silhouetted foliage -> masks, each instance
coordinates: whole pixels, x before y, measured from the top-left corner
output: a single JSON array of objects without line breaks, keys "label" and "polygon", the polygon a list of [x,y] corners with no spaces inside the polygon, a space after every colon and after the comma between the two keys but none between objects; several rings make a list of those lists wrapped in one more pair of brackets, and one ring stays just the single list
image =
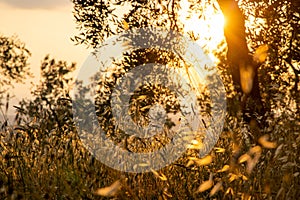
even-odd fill
[{"label": "silhouetted foliage", "polygon": [[[291,94],[290,97],[299,104],[299,94],[298,90],[299,78],[299,40],[299,7],[297,2],[281,1],[238,1],[239,9],[228,11],[231,15],[236,17],[229,18],[228,24],[231,24],[228,31],[231,35],[232,41],[237,37],[245,37],[240,39],[248,42],[242,45],[237,40],[235,47],[229,46],[232,57],[237,64],[241,58],[237,53],[244,52],[246,59],[252,62],[244,65],[254,65],[254,88],[251,95],[255,102],[243,102],[250,105],[245,110],[253,109],[257,114],[264,115],[261,107],[256,109],[257,104],[261,104],[260,96],[262,96],[263,105],[268,113],[273,104],[275,105],[274,99],[279,99],[275,96],[280,93],[284,94],[287,92]],[[110,2],[97,0],[81,1],[74,0],[74,14],[80,33],[72,39],[78,44],[84,44],[90,47],[95,47],[108,37],[128,28],[135,28],[149,26],[157,26],[182,32],[184,26],[178,18],[178,12],[180,9],[180,1],[108,1]],[[258,64],[260,54],[255,52],[263,45],[267,45],[269,57],[264,63]],[[226,68],[233,75],[233,79],[239,82],[239,70],[232,60]],[[203,17],[200,12],[205,8],[201,7],[200,1],[192,1],[190,9],[199,11],[199,17]],[[245,24],[247,30],[239,34],[230,29],[238,30]],[[239,11],[246,21],[242,19],[237,24],[236,22],[241,16],[235,14]],[[229,5],[235,5],[235,0],[225,1]],[[242,70],[245,77],[249,76],[249,70]],[[252,25],[249,27],[249,20],[252,20]],[[244,85],[248,85],[250,81],[245,81]],[[207,1],[208,5],[214,1]],[[276,87],[278,81],[282,82]],[[124,15],[119,14],[121,10]],[[235,42],[227,41],[231,44]]]},{"label": "silhouetted foliage", "polygon": [[[0,34],[0,112],[0,129],[5,128],[8,124],[8,117],[6,116],[9,108],[9,104],[11,96],[9,89],[14,87],[14,83],[18,83],[23,81],[29,76],[31,76],[28,65],[28,59],[31,55],[28,49],[26,48],[24,43],[20,41],[17,37],[14,36],[10,37]],[[4,110],[1,108],[5,104]],[[3,103],[4,97],[6,97],[4,102]]]},{"label": "silhouetted foliage", "polygon": [[[107,38],[126,29],[126,26],[133,28],[156,26],[166,27],[177,31],[183,27],[177,21],[177,13],[179,9],[179,1],[150,1],[146,0],[138,1],[129,1],[119,0],[115,1],[95,0],[81,1],[83,0],[73,0],[74,6],[74,16],[77,23],[77,27],[80,31],[79,35],[73,37],[73,40],[78,44],[84,44],[90,47],[95,47],[100,44]],[[124,27],[124,23],[128,24]],[[120,12],[124,13],[121,16]]]},{"label": "silhouetted foliage", "polygon": [[[249,146],[253,146],[262,135],[269,134],[273,138],[286,137],[287,131],[275,131],[288,125],[291,132],[299,127],[299,93],[298,89],[299,81],[299,44],[299,7],[296,2],[282,1],[239,1],[229,0],[225,3],[237,5],[237,9],[228,12],[229,15],[236,16],[226,21],[229,25],[227,31],[228,40],[226,46],[220,46],[225,52],[226,48],[231,56],[218,55],[221,61],[219,65],[228,94],[228,116],[225,128],[230,134],[234,147],[231,153],[230,176],[236,172],[236,163],[241,162],[237,159],[243,157],[242,153],[250,149],[249,155],[254,156],[261,156],[259,148],[252,150]],[[171,30],[175,30],[182,33],[184,26],[178,18],[178,11],[180,10],[179,1],[101,1],[93,0],[86,2],[74,0],[74,15],[81,34],[73,37],[74,43],[87,45],[89,47],[96,47],[108,37],[125,30],[150,26],[158,26]],[[274,172],[280,168],[273,169],[259,165],[257,172],[262,175],[261,179],[266,181],[263,187],[268,191],[268,187],[273,187],[275,193],[267,193],[272,196],[290,196],[282,187],[268,181],[280,178]],[[244,179],[232,187],[246,195],[250,189],[254,198],[263,198],[250,185],[255,183],[253,175],[250,182]],[[254,88],[251,92],[251,98],[245,98],[240,89],[243,82],[245,86],[249,84],[248,80],[244,81],[239,79],[241,75],[245,77],[254,75]],[[201,6],[200,1],[193,1],[189,9],[198,11],[199,17],[203,17],[200,12],[205,8]],[[246,65],[254,65],[251,74],[248,69],[240,70],[240,62],[244,58]],[[225,195],[234,196],[230,179],[227,183]],[[230,76],[240,85],[234,91]],[[274,128],[274,121],[285,121],[283,126],[278,125]],[[247,181],[250,186],[245,190],[240,187]],[[264,155],[264,162],[273,156]],[[184,198],[193,195],[186,191]],[[264,170],[268,171],[265,176],[261,174]],[[215,5],[212,0],[205,3]],[[283,143],[287,144],[288,140],[283,139]],[[245,195],[239,198],[248,199]],[[89,12],[98,8],[97,12]],[[245,116],[241,118],[241,110]],[[249,162],[248,170],[252,169]],[[236,41],[235,37],[241,37]],[[244,89],[244,93],[250,92]],[[239,34],[236,30],[241,30]],[[286,122],[287,117],[290,122]],[[293,134],[293,138],[298,137]],[[245,41],[241,44],[240,40]],[[193,38],[193,34],[189,35]]]},{"label": "silhouetted foliage", "polygon": [[71,105],[72,101],[69,95],[70,87],[72,83],[73,79],[71,74],[75,69],[76,65],[74,63],[69,65],[64,61],[56,61],[48,56],[46,56],[42,62],[41,67],[41,77],[40,84],[35,86],[36,88],[32,91],[33,99],[29,100],[22,100],[19,107],[16,107],[18,112],[17,117],[18,123],[22,125],[27,126],[29,121],[33,119],[37,120],[39,125],[40,129],[46,131],[41,133],[40,133],[39,137],[43,137],[45,134],[49,134],[52,130],[56,130],[58,133],[56,134],[63,134],[67,133],[69,128],[73,129],[72,128],[72,114]]},{"label": "silhouetted foliage", "polygon": [[10,37],[4,36],[0,34],[0,71],[1,75],[0,88],[1,86],[0,92],[2,92],[5,87],[12,84],[14,82],[19,82],[23,80],[29,75],[28,59],[31,55],[28,49],[26,48],[24,43],[20,41],[17,37]]},{"label": "silhouetted foliage", "polygon": [[[92,86],[87,86],[77,82],[77,95],[72,100],[69,95],[73,80],[70,73],[75,69],[75,65],[45,57],[41,65],[41,79],[32,92],[33,96],[32,100],[23,100],[16,107],[18,114],[15,124],[0,130],[0,199],[99,199],[98,194],[104,198],[111,197],[118,199],[281,199],[295,199],[299,198],[300,176],[300,155],[299,72],[299,6],[297,1],[258,1],[247,0],[237,2],[246,20],[246,39],[249,52],[254,59],[265,60],[258,68],[259,85],[263,103],[267,110],[264,126],[260,128],[254,120],[246,124],[240,114],[240,99],[242,95],[238,88],[234,89],[232,82],[232,74],[228,70],[228,60],[223,52],[218,55],[221,61],[219,67],[227,91],[228,103],[228,113],[223,131],[215,147],[207,156],[200,158],[197,143],[191,144],[185,154],[173,163],[159,170],[140,174],[121,172],[110,168],[96,160],[93,154],[86,149],[79,137],[72,119],[71,101],[76,99],[77,105],[96,104],[100,123],[115,142],[120,144],[125,141],[117,134],[108,131],[113,130],[110,103],[115,85],[130,69],[149,61],[160,64],[181,60],[170,52],[158,51],[150,48],[138,50],[131,54],[123,54],[123,60],[114,63],[114,70],[109,71],[109,76],[95,76],[95,81],[99,87],[93,102],[84,100]],[[74,0],[74,15],[81,34],[73,38],[78,44],[82,43],[90,47],[96,47],[109,36],[129,28],[148,26],[160,26],[181,32],[184,25],[177,21],[177,12],[180,8],[177,0],[165,1],[149,1],[145,0],[129,1]],[[146,84],[133,92],[130,101],[130,117],[136,122],[149,115],[149,105],[155,104],[155,100],[162,100],[167,110],[171,112],[179,110],[174,94],[159,85]],[[6,80],[5,84],[22,78],[24,74],[5,68],[7,62],[3,62]],[[27,57],[20,54],[22,59],[11,60],[9,66],[17,66],[21,69]],[[200,17],[202,7],[199,1],[192,1],[191,9],[197,9]],[[268,56],[259,52],[268,45]],[[125,148],[138,141],[128,139]],[[201,103],[206,103],[207,95],[198,98]],[[88,110],[81,110],[83,115],[90,113],[95,107]],[[258,21],[248,26],[253,17]],[[153,149],[161,147],[156,143],[149,143],[154,145]],[[251,103],[247,102],[247,109],[251,109]],[[220,49],[226,50],[226,46],[221,44]],[[258,23],[259,18],[265,23]],[[126,150],[137,150],[132,147]],[[124,17],[119,11],[125,12]],[[23,49],[22,45],[16,49]],[[108,159],[117,159],[113,156]],[[147,150],[143,145],[142,150]]]}]

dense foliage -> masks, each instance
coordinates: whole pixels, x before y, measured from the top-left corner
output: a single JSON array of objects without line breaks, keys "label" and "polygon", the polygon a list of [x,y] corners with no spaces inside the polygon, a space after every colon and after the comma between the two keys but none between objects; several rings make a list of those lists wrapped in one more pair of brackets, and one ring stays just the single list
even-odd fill
[{"label": "dense foliage", "polygon": [[28,49],[26,48],[24,43],[20,41],[17,37],[10,37],[4,36],[0,34],[0,79],[0,96],[2,100],[3,95],[14,83],[23,81],[26,77],[30,75],[28,64],[28,59],[31,55]]},{"label": "dense foliage", "polygon": [[[264,127],[259,127],[253,120],[246,124],[239,110],[241,94],[234,88],[228,68],[225,53],[219,53],[226,50],[226,44],[221,44],[218,57],[221,61],[218,66],[227,91],[228,105],[226,120],[223,131],[214,149],[205,158],[199,158],[196,144],[191,146],[189,150],[174,163],[160,170],[147,173],[136,174],[117,171],[106,166],[95,159],[82,143],[74,126],[72,116],[72,100],[69,94],[73,84],[72,73],[77,66],[61,61],[57,61],[47,56],[43,59],[41,66],[41,80],[32,91],[33,96],[32,100],[24,100],[15,106],[17,113],[16,120],[10,125],[6,123],[0,130],[0,199],[97,199],[109,197],[120,199],[289,199],[297,199],[299,195],[300,179],[300,150],[299,75],[299,6],[296,1],[255,1],[245,0],[238,3],[246,18],[246,35],[249,48],[254,55],[261,45],[268,44],[268,59],[259,68],[261,94],[264,104],[268,109],[264,117]],[[181,32],[184,27],[177,18],[177,14],[180,9],[179,2],[175,0],[167,1],[132,1],[74,0],[74,14],[80,34],[72,38],[76,43],[96,47],[109,36],[129,28],[148,26],[159,26]],[[99,85],[106,90],[99,90],[96,100],[100,124],[110,131],[111,120],[110,99],[103,98],[110,92],[117,79],[127,72],[131,66],[151,60],[163,64],[178,58],[171,54],[158,53],[151,48],[125,56],[125,59],[108,79],[97,79]],[[26,68],[25,61],[29,55],[24,46],[3,37],[9,46],[1,45],[2,52],[12,52],[6,50],[12,44],[18,44],[13,48],[21,49],[22,54],[6,53],[0,64],[6,78],[3,85],[24,77],[26,73],[18,73]],[[132,97],[131,117],[138,122],[149,110],[142,108],[154,103],[150,100],[162,98],[161,94],[172,96],[169,91],[159,86],[147,85],[140,88]],[[203,9],[210,4],[215,5],[213,1],[192,1],[191,10],[196,10],[200,18]],[[178,109],[172,98],[164,101],[170,112]],[[82,86],[75,98],[80,99],[88,93],[89,88]],[[112,139],[121,143],[125,136],[111,132]],[[259,18],[265,23],[252,22]],[[204,97],[198,101],[207,102]],[[124,14],[119,16],[121,9]],[[84,114],[89,110],[82,110]],[[126,143],[125,148],[131,146]],[[16,60],[10,57],[17,56]],[[192,39],[194,34],[190,33]]]}]

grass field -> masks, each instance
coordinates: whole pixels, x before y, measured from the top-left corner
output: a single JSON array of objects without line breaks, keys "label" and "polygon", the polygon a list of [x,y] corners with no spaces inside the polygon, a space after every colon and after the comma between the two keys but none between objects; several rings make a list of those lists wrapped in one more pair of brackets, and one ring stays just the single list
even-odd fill
[{"label": "grass field", "polygon": [[227,122],[219,140],[214,149],[205,158],[196,158],[197,150],[190,150],[173,164],[165,167],[162,170],[139,174],[120,172],[106,166],[95,159],[90,154],[83,146],[77,134],[70,127],[54,128],[49,132],[41,126],[43,119],[34,119],[23,125],[17,124],[2,128],[0,138],[0,160],[0,199],[100,199],[109,197],[115,199],[262,199],[297,199],[300,194],[300,122],[295,120],[295,116],[290,116],[288,112],[284,112],[275,119],[267,119],[268,127],[258,130],[260,137],[254,137],[255,128],[238,121],[232,117],[227,117]]}]

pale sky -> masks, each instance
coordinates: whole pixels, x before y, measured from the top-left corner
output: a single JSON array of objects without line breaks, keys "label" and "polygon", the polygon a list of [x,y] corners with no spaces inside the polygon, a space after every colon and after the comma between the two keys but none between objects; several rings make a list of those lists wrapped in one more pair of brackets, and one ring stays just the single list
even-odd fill
[{"label": "pale sky", "polygon": [[[36,78],[29,81],[37,83],[39,79],[41,61],[48,54],[57,60],[64,60],[69,63],[76,62],[78,67],[80,67],[88,56],[89,52],[84,46],[77,46],[69,39],[77,33],[76,26],[72,13],[72,4],[70,0],[0,0],[0,33],[6,36],[17,35],[20,40],[24,42],[32,54],[31,58],[29,59],[31,71],[33,72]],[[30,97],[30,86],[23,86],[16,86],[15,93],[16,97],[13,101],[14,104],[24,97]]]},{"label": "pale sky", "polygon": [[67,5],[70,4],[70,0],[1,0],[0,2],[4,2],[3,3],[12,7],[18,8],[33,9],[50,9],[59,8]]}]

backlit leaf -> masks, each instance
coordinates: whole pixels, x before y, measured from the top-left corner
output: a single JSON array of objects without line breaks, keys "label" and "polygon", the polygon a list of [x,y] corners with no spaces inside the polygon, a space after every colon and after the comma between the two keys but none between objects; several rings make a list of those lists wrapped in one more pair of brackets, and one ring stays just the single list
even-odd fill
[{"label": "backlit leaf", "polygon": [[108,197],[115,196],[117,192],[121,189],[121,184],[119,180],[115,182],[111,185],[107,187],[97,189],[95,192],[96,195]]},{"label": "backlit leaf", "polygon": [[270,149],[276,148],[277,146],[276,142],[272,142],[268,141],[269,137],[268,135],[264,135],[260,137],[258,141],[258,143],[262,145],[262,147]]},{"label": "backlit leaf", "polygon": [[226,151],[224,150],[226,149],[217,147],[215,148],[214,148],[217,153],[224,153]]},{"label": "backlit leaf", "polygon": [[200,159],[194,160],[195,163],[200,166],[208,165],[213,162],[212,156],[209,155],[205,157]]},{"label": "backlit leaf", "polygon": [[243,155],[239,157],[238,162],[241,163],[248,161],[248,160],[252,158],[247,154],[243,154]]},{"label": "backlit leaf", "polygon": [[212,189],[210,192],[210,197],[211,197],[217,193],[222,187],[222,182],[218,182]]},{"label": "backlit leaf", "polygon": [[230,168],[230,166],[228,165],[224,165],[222,169],[217,171],[218,172],[224,172],[229,170]]},{"label": "backlit leaf", "polygon": [[213,175],[211,172],[209,179],[209,180],[203,182],[199,187],[197,191],[198,192],[203,192],[209,189],[213,186]]},{"label": "backlit leaf", "polygon": [[129,25],[124,19],[123,21],[123,26],[124,30],[129,30]]},{"label": "backlit leaf", "polygon": [[163,174],[162,173],[160,174],[156,171],[152,169],[151,170],[151,171],[155,176],[163,181],[166,181],[167,179],[167,177]]},{"label": "backlit leaf", "polygon": [[209,189],[213,186],[213,181],[212,180],[209,180],[205,181],[199,186],[198,191],[199,192],[203,192]]},{"label": "backlit leaf", "polygon": [[268,50],[269,48],[267,44],[265,44],[260,46],[256,49],[256,50],[253,56],[254,61],[261,63],[265,61],[268,55]]}]

